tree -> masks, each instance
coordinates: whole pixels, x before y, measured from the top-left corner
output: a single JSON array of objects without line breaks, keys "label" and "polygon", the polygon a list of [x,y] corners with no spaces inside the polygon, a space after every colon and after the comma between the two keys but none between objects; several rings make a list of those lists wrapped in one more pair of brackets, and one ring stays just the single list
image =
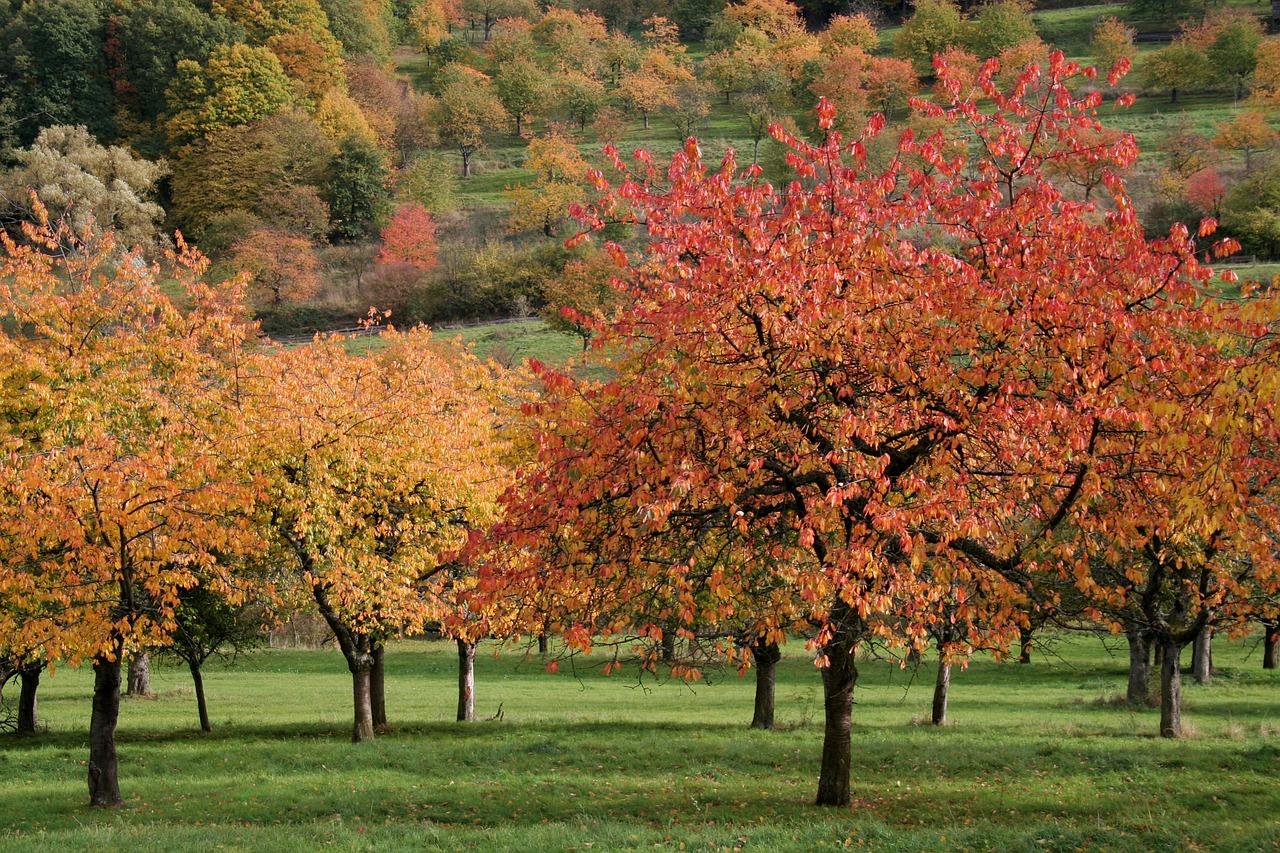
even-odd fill
[{"label": "tree", "polygon": [[1244,154],[1246,171],[1252,169],[1252,153],[1273,149],[1280,140],[1280,135],[1269,124],[1267,114],[1257,110],[1244,110],[1237,113],[1233,121],[1216,123],[1217,133],[1211,141],[1213,146],[1222,150],[1240,152]]},{"label": "tree", "polygon": [[1234,98],[1238,101],[1244,88],[1244,83],[1253,73],[1257,63],[1257,50],[1263,39],[1263,27],[1254,15],[1233,14],[1216,24],[1213,40],[1205,49],[1206,58],[1215,76],[1223,78],[1233,86]]},{"label": "tree", "polygon": [[603,84],[600,80],[581,72],[571,70],[557,75],[552,85],[555,93],[555,100],[566,119],[576,124],[580,131],[585,129],[607,105],[607,96]]},{"label": "tree", "polygon": [[600,71],[600,49],[608,40],[608,31],[602,18],[589,11],[579,12],[552,6],[531,26],[530,34],[544,60],[550,67],[594,76]]},{"label": "tree", "polygon": [[1242,243],[1244,250],[1268,258],[1280,257],[1280,167],[1273,165],[1265,169],[1255,170],[1229,190],[1223,206],[1223,227]]},{"label": "tree", "polygon": [[237,210],[265,217],[275,210],[267,200],[305,188],[319,188],[325,180],[337,147],[316,120],[300,110],[289,109],[246,125],[218,130],[184,148],[173,166],[171,215],[180,227],[204,240],[208,224],[217,216]]},{"label": "tree", "polygon": [[705,86],[695,79],[677,84],[673,90],[671,104],[663,111],[666,118],[671,121],[679,137],[686,138],[696,134],[710,113],[710,107]]},{"label": "tree", "polygon": [[523,136],[525,131],[524,121],[541,112],[552,99],[553,93],[546,73],[529,58],[519,57],[500,64],[493,79],[493,89],[508,114],[515,123],[515,131],[518,136]]},{"label": "tree", "polygon": [[267,48],[236,44],[215,47],[204,64],[191,60],[179,60],[176,73],[166,92],[169,119],[165,123],[166,133],[175,147],[187,144],[213,131],[247,124],[256,119],[282,111],[296,101],[292,85],[278,58]]},{"label": "tree", "polygon": [[205,662],[215,656],[229,660],[261,645],[265,636],[263,625],[252,609],[242,604],[233,604],[204,585],[181,590],[175,614],[175,629],[171,645],[161,650],[163,654],[180,660],[187,665],[193,681],[200,727],[203,732],[212,732],[204,687],[202,668]]},{"label": "tree", "polygon": [[931,74],[934,55],[943,52],[949,47],[959,45],[963,42],[965,32],[963,16],[952,0],[921,0],[915,7],[915,11],[895,36],[893,45],[895,56],[911,61],[920,76]]},{"label": "tree", "polygon": [[391,4],[383,0],[320,0],[333,36],[343,47],[347,56],[371,55],[381,61],[386,61],[390,56],[393,43],[390,28],[392,21]]},{"label": "tree", "polygon": [[153,200],[157,184],[167,173],[166,164],[137,158],[123,147],[99,145],[84,126],[55,126],[43,129],[30,147],[15,152],[17,166],[0,176],[0,221],[14,227],[18,221],[31,221],[38,205],[69,225],[72,233],[83,233],[92,227],[115,229],[118,241],[128,247],[143,247],[150,252],[165,243],[159,227],[165,211]]},{"label": "tree", "polygon": [[821,34],[821,41],[825,51],[835,53],[848,48],[857,48],[869,53],[879,48],[880,40],[879,33],[874,23],[864,13],[845,15],[839,15],[832,18],[828,26]]},{"label": "tree", "polygon": [[114,45],[116,50],[112,71],[118,99],[144,122],[154,122],[166,108],[165,94],[176,73],[176,63],[182,60],[204,63],[216,47],[234,43],[242,33],[227,20],[210,15],[189,0],[141,0],[141,2],[117,5],[108,19],[109,46]]},{"label": "tree", "polygon": [[447,166],[444,156],[431,152],[427,152],[413,160],[405,171],[404,178],[410,198],[424,207],[433,214],[440,214],[453,210],[457,203],[458,178],[455,172]]},{"label": "tree", "polygon": [[1100,20],[1095,26],[1090,46],[1099,70],[1105,72],[1109,71],[1122,61],[1129,63],[1135,55],[1134,39],[1135,30],[1111,15]]},{"label": "tree", "polygon": [[996,57],[1010,47],[1032,41],[1039,41],[1038,33],[1029,13],[1030,5],[1022,0],[1000,0],[996,2],[983,4],[967,24],[962,42],[965,47],[980,58]]},{"label": "tree", "polygon": [[303,235],[269,228],[257,228],[231,246],[231,262],[236,269],[249,274],[254,288],[259,293],[258,304],[277,307],[286,301],[304,301],[316,295],[320,287],[320,265],[313,243]]},{"label": "tree", "polygon": [[1212,217],[1216,220],[1221,218],[1222,203],[1226,195],[1226,187],[1220,175],[1212,165],[1190,176],[1185,189],[1185,198],[1205,215]]},{"label": "tree", "polygon": [[594,252],[586,257],[572,260],[566,264],[561,274],[552,277],[547,283],[545,293],[548,305],[544,313],[547,322],[554,327],[569,330],[580,336],[586,352],[596,327],[607,320],[622,303],[623,298],[613,280],[623,272],[607,252]]},{"label": "tree", "polygon": [[110,142],[115,131],[112,116],[113,98],[104,55],[105,29],[100,5],[92,0],[49,0],[22,4],[0,30],[0,95],[10,101],[10,114],[16,122],[17,143],[24,145],[32,143],[41,128],[52,125],[83,125],[97,138]]},{"label": "tree", "polygon": [[356,240],[375,232],[385,220],[390,208],[390,173],[385,156],[379,148],[371,142],[357,137],[348,137],[341,142],[337,153],[330,164],[328,177],[323,188],[323,195],[329,206],[331,218],[331,236],[338,240]]},{"label": "tree", "polygon": [[429,53],[449,36],[453,25],[462,21],[462,10],[459,3],[448,0],[425,0],[415,5],[408,21],[409,28],[416,39],[416,43],[423,52]]},{"label": "tree", "polygon": [[465,542],[469,526],[485,527],[495,520],[497,494],[508,482],[499,461],[505,448],[497,427],[510,412],[487,368],[464,351],[447,358],[436,351],[425,328],[383,336],[388,345],[369,355],[348,355],[337,339],[319,339],[310,346],[266,351],[254,366],[243,415],[254,440],[251,456],[266,480],[267,508],[260,521],[284,561],[333,631],[353,678],[354,742],[374,738],[375,661],[385,640],[399,632],[421,630],[426,621],[447,618],[452,602],[451,553]]},{"label": "tree", "polygon": [[1176,40],[1173,44],[1148,56],[1140,68],[1144,82],[1149,87],[1170,90],[1170,103],[1177,103],[1178,90],[1191,88],[1201,84],[1209,77],[1209,67],[1203,51],[1184,40]]},{"label": "tree", "polygon": [[230,518],[253,494],[221,453],[229,425],[229,360],[244,339],[235,279],[222,291],[199,280],[206,262],[189,251],[173,258],[177,278],[194,308],[181,314],[157,284],[158,270],[129,256],[118,262],[110,235],[84,234],[72,251],[61,250],[71,237],[42,219],[27,228],[26,246],[2,237],[5,255],[0,273],[0,359],[5,455],[0,461],[0,601],[0,634],[49,660],[93,661],[95,680],[89,739],[88,781],[91,805],[110,806],[121,804],[115,744],[122,656],[126,648],[143,648],[167,642],[182,590],[203,582],[234,597],[223,558],[252,546],[252,536]]},{"label": "tree", "polygon": [[[610,601],[676,591],[670,615],[686,626],[722,624],[746,597],[742,578],[722,571],[710,597],[696,596],[711,554],[730,541],[742,566],[757,555],[784,596],[763,614],[777,630],[801,618],[815,627],[827,717],[817,803],[848,805],[855,647],[874,636],[919,649],[953,590],[986,589],[956,603],[956,617],[971,642],[1013,642],[1027,602],[1023,579],[1052,531],[1103,524],[1087,511],[1106,483],[1156,459],[1168,446],[1145,445],[1140,463],[1127,453],[1134,429],[1182,392],[1183,365],[1205,362],[1196,340],[1215,325],[1199,287],[1208,277],[1185,230],[1148,243],[1120,179],[1108,176],[1109,210],[1066,199],[1043,174],[1048,163],[1077,158],[1133,162],[1133,143],[1103,151],[1074,139],[1102,97],[1071,95],[1076,67],[1054,53],[1049,67],[1028,69],[1013,95],[996,90],[988,67],[977,80],[989,112],[953,87],[951,107],[925,107],[941,127],[925,140],[902,134],[899,153],[882,172],[868,168],[864,148],[884,122],[876,118],[852,144],[833,132],[831,108],[819,106],[820,144],[783,136],[798,178],[783,196],[728,155],[718,169],[707,167],[693,141],[664,168],[645,153],[596,209],[589,226],[628,209],[646,226],[650,242],[631,269],[639,299],[599,332],[598,351],[619,353],[617,380],[594,389],[545,368],[539,462],[510,501],[507,545],[533,564],[513,560],[482,578],[482,588],[573,602],[553,612],[571,645],[590,647],[593,632],[622,630],[593,606],[599,591]],[[1064,545],[1053,556],[1059,565],[1086,558]],[[967,156],[949,154],[956,139],[967,140]],[[926,226],[940,236],[933,242],[915,239]]]},{"label": "tree", "polygon": [[490,41],[494,27],[503,19],[514,18],[534,18],[538,9],[532,0],[463,0],[462,5],[463,14],[469,19],[480,24],[483,29],[483,37],[486,42]]},{"label": "tree", "polygon": [[395,210],[388,224],[382,231],[382,244],[377,261],[382,264],[406,263],[420,270],[429,270],[437,264],[436,226],[428,210],[416,201],[399,205]]},{"label": "tree", "polygon": [[490,134],[497,132],[508,119],[505,109],[485,76],[464,66],[453,64],[440,73],[444,82],[437,104],[437,121],[442,141],[456,149],[462,158],[462,178],[471,177],[471,158],[476,151],[484,147]]},{"label": "tree", "polygon": [[536,178],[532,184],[524,184],[508,189],[507,194],[513,204],[507,227],[514,231],[538,228],[547,236],[554,236],[557,228],[569,215],[570,207],[585,200],[586,194],[584,187],[589,167],[572,141],[558,134],[552,133],[530,141],[524,167],[535,172]]},{"label": "tree", "polygon": [[1280,102],[1280,39],[1265,39],[1258,47],[1256,53],[1256,62],[1252,82],[1251,101],[1264,105],[1273,105]]}]

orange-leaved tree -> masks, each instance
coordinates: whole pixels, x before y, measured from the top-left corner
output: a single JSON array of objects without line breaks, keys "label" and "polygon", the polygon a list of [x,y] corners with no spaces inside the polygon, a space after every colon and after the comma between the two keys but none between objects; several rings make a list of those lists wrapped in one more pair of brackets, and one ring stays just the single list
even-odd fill
[{"label": "orange-leaved tree", "polygon": [[169,642],[181,591],[202,582],[234,601],[242,594],[230,577],[229,558],[252,544],[250,529],[236,519],[253,494],[222,453],[240,349],[246,330],[239,317],[243,282],[236,278],[224,289],[207,286],[201,280],[207,261],[183,247],[171,260],[176,278],[186,287],[190,309],[181,312],[157,285],[159,270],[131,254],[117,255],[111,234],[69,233],[44,219],[26,228],[27,242],[19,247],[5,235],[0,270],[0,563],[0,632],[9,648],[47,661],[92,662],[95,672],[88,775],[91,804],[107,806],[121,804],[115,745],[123,653]]},{"label": "orange-leaved tree", "polygon": [[[614,187],[597,175],[604,200],[583,215],[592,228],[623,211],[645,225],[650,245],[634,265],[630,305],[595,337],[598,347],[617,354],[618,379],[593,389],[546,368],[540,465],[509,498],[508,544],[535,562],[494,566],[481,587],[496,596],[509,586],[580,612],[566,639],[589,646],[591,629],[622,627],[599,619],[593,608],[621,593],[637,601],[657,589],[677,602],[672,614],[684,625],[726,623],[763,588],[777,596],[771,631],[801,619],[814,626],[824,685],[826,725],[817,803],[849,803],[855,646],[872,637],[920,649],[942,617],[966,633],[945,641],[958,654],[971,642],[1009,643],[1024,623],[1029,584],[1042,561],[1077,566],[1075,536],[1050,553],[1043,545],[1056,530],[1087,528],[1104,485],[1136,470],[1124,443],[1159,419],[1160,406],[1183,404],[1187,383],[1181,366],[1215,360],[1196,343],[1216,330],[1217,314],[1204,309],[1201,286],[1208,276],[1185,229],[1149,242],[1118,174],[1137,154],[1131,137],[1081,139],[1102,96],[1073,94],[1078,67],[1054,53],[1046,67],[1031,65],[1006,93],[993,82],[999,65],[989,61],[968,85],[948,85],[949,106],[918,104],[937,130],[924,139],[904,131],[886,167],[868,166],[866,145],[884,126],[878,117],[851,140],[834,131],[831,106],[819,104],[820,141],[814,145],[776,130],[797,177],[783,193],[761,180],[758,168],[739,170],[734,154],[711,168],[692,141],[663,168],[643,151]],[[1103,162],[1106,199],[1072,200],[1047,177],[1073,161]],[[693,577],[727,541],[743,570],[723,570],[706,596]]]},{"label": "orange-leaved tree", "polygon": [[384,641],[403,632],[421,631],[426,623],[450,617],[457,572],[451,554],[463,544],[471,527],[487,527],[496,520],[498,496],[511,476],[501,463],[506,446],[499,430],[506,422],[501,385],[489,368],[465,352],[450,358],[440,354],[426,329],[384,334],[381,347],[371,354],[348,354],[339,338],[320,338],[308,346],[263,352],[244,381],[243,416],[248,435],[248,455],[266,480],[260,521],[279,556],[332,629],[353,677],[354,741],[370,740],[380,723],[380,662]]}]

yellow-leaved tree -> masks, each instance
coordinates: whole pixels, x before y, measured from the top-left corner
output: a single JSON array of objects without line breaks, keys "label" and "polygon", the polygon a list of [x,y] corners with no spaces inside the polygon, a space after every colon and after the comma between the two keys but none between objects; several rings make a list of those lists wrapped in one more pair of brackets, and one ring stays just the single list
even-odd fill
[{"label": "yellow-leaved tree", "polygon": [[309,346],[261,352],[244,383],[243,414],[249,438],[246,454],[266,479],[260,523],[291,577],[315,603],[337,639],[353,677],[354,741],[368,741],[385,721],[381,665],[384,641],[401,633],[421,631],[428,623],[454,622],[456,596],[467,584],[466,571],[454,557],[473,528],[486,528],[497,519],[497,496],[511,481],[505,431],[517,412],[495,370],[466,352],[442,354],[426,329],[384,335],[385,346],[370,354],[349,354],[340,338],[319,338]]},{"label": "yellow-leaved tree", "polygon": [[0,635],[18,658],[75,663],[91,660],[95,671],[88,777],[91,804],[105,807],[121,803],[114,736],[120,701],[121,659],[126,650],[165,644],[173,631],[180,592],[201,583],[233,601],[243,594],[231,580],[228,561],[253,544],[251,528],[235,519],[253,495],[222,453],[242,341],[250,328],[241,322],[241,280],[214,288],[201,281],[207,261],[183,246],[169,260],[191,307],[181,312],[157,285],[158,267],[142,263],[137,253],[118,255],[112,233],[70,233],[65,225],[53,226],[37,204],[35,223],[26,226],[23,245],[1,234],[0,281]]}]

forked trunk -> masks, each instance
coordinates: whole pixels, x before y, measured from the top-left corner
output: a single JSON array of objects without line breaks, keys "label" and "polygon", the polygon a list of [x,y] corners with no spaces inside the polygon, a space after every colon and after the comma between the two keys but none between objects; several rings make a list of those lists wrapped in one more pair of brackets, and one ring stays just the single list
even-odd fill
[{"label": "forked trunk", "polygon": [[549,643],[548,636],[544,633],[540,633],[538,636],[538,652],[540,656],[546,656],[549,652]]},{"label": "forked trunk", "polygon": [[1264,624],[1264,644],[1263,669],[1275,669],[1280,668],[1280,620]]},{"label": "forked trunk", "polygon": [[150,681],[149,654],[145,649],[135,653],[130,659],[128,667],[128,674],[127,695],[147,697],[152,696]]},{"label": "forked trunk", "polygon": [[350,667],[353,678],[354,718],[352,739],[355,744],[374,740],[375,733],[372,710],[371,685],[372,662],[370,659],[367,665]]},{"label": "forked trunk", "polygon": [[380,732],[384,731],[388,728],[385,692],[385,646],[379,643],[372,651],[373,663],[371,673],[371,695],[372,717],[375,731]]},{"label": "forked trunk", "polygon": [[947,719],[947,713],[952,664],[940,655],[937,671],[933,696],[931,723],[936,726],[946,725]]},{"label": "forked trunk", "polygon": [[1195,683],[1199,685],[1208,685],[1211,680],[1212,654],[1212,629],[1206,625],[1198,634],[1193,642],[1192,671]]},{"label": "forked trunk", "polygon": [[1148,636],[1141,626],[1132,624],[1125,627],[1129,646],[1129,669],[1126,700],[1131,705],[1146,705],[1150,703],[1151,646]]},{"label": "forked trunk", "polygon": [[1172,639],[1164,639],[1161,644],[1162,651],[1161,672],[1161,705],[1160,736],[1168,738],[1179,738],[1182,733],[1181,704],[1181,673],[1180,660],[1182,644]]},{"label": "forked trunk", "polygon": [[477,643],[456,639],[459,658],[457,722],[475,722],[475,699],[474,690],[475,684],[474,665]]},{"label": "forked trunk", "polygon": [[117,641],[114,648],[96,657],[93,667],[95,675],[89,736],[90,752],[88,766],[88,783],[91,806],[108,807],[123,804],[118,782],[118,768],[115,741],[115,731],[118,720],[121,697],[121,643]]},{"label": "forked trunk", "polygon": [[37,694],[41,673],[44,667],[43,663],[25,665],[19,669],[20,689],[16,733],[21,736],[35,735],[38,727],[37,700]]},{"label": "forked trunk", "polygon": [[851,742],[852,708],[857,671],[854,655],[857,633],[850,628],[856,619],[845,606],[840,606],[831,614],[838,627],[822,650],[829,663],[821,670],[824,690],[824,737],[816,804],[822,806],[847,806],[850,802]]},{"label": "forked trunk", "polygon": [[197,703],[200,727],[203,732],[212,733],[212,728],[208,713],[201,667],[199,663],[191,662],[189,668],[192,677]]},{"label": "forked trunk", "polygon": [[751,649],[756,671],[756,682],[754,711],[751,728],[766,729],[774,729],[775,723],[776,667],[782,656],[778,644],[760,641],[752,644]]}]

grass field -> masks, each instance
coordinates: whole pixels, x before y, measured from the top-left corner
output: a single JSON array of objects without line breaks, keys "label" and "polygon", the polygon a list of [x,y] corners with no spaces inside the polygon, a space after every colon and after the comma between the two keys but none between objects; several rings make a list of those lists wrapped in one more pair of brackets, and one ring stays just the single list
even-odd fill
[{"label": "grass field", "polygon": [[1124,666],[1095,639],[1076,637],[1028,665],[980,660],[955,678],[950,725],[940,729],[919,723],[927,717],[932,667],[907,672],[882,662],[864,662],[855,711],[852,808],[834,810],[811,807],[822,731],[819,678],[800,645],[789,646],[779,673],[778,712],[783,732],[748,731],[753,680],[728,671],[695,686],[597,675],[604,659],[579,659],[576,677],[567,664],[554,676],[518,651],[477,660],[479,717],[504,709],[502,721],[454,724],[455,654],[447,643],[401,642],[388,655],[388,705],[395,730],[370,745],[350,745],[350,681],[337,651],[268,651],[207,675],[214,735],[195,732],[195,708],[185,672],[154,668],[155,700],[126,700],[118,734],[125,808],[90,811],[84,781],[91,673],[63,669],[42,685],[41,712],[48,733],[0,748],[0,850],[231,850],[797,850],[1279,850],[1280,676],[1263,672],[1252,645],[1217,644],[1215,683],[1186,689],[1187,718],[1196,734],[1177,743],[1155,739],[1156,711],[1116,706],[1110,699],[1123,690]]}]

